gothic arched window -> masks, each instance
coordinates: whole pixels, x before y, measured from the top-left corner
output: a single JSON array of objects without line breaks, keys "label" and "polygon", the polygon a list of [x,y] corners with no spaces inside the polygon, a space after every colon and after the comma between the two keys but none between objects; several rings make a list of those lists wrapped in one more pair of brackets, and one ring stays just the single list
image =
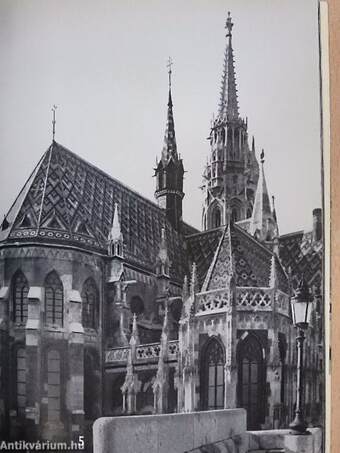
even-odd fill
[{"label": "gothic arched window", "polygon": [[81,296],[82,296],[82,322],[84,327],[93,328],[97,328],[97,322],[98,316],[97,316],[99,305],[98,291],[95,282],[92,278],[88,278],[84,283]]},{"label": "gothic arched window", "polygon": [[61,403],[61,365],[60,356],[59,352],[54,350],[50,350],[47,355],[47,383],[48,415],[48,421],[51,422],[60,421]]},{"label": "gothic arched window", "polygon": [[18,414],[20,416],[25,416],[26,398],[26,352],[24,348],[20,346],[16,353],[16,402]]},{"label": "gothic arched window", "polygon": [[238,221],[238,212],[236,208],[234,208],[232,209],[231,218],[232,222],[234,222]]},{"label": "gothic arched window", "polygon": [[201,386],[203,390],[203,408],[207,410],[222,409],[224,408],[224,374],[225,356],[223,348],[219,342],[215,339],[211,339],[208,344],[202,357],[202,378]]},{"label": "gothic arched window", "polygon": [[46,277],[44,286],[45,290],[45,321],[50,324],[55,324],[62,327],[63,325],[63,309],[64,303],[63,286],[61,281],[58,275],[54,270]]},{"label": "gothic arched window", "polygon": [[24,274],[19,270],[14,276],[12,282],[12,289],[13,311],[13,321],[19,323],[26,322],[27,318],[28,306],[28,300],[27,295],[28,297],[29,288],[27,280]]},{"label": "gothic arched window", "polygon": [[216,207],[213,212],[213,228],[217,228],[221,226],[221,210],[217,207]]},{"label": "gothic arched window", "polygon": [[144,309],[144,303],[140,296],[134,296],[131,298],[130,305],[131,312],[136,314],[137,315],[143,313]]},{"label": "gothic arched window", "polygon": [[247,421],[248,429],[259,429],[264,420],[264,410],[265,406],[264,402],[265,394],[265,364],[263,354],[264,350],[257,336],[251,333],[247,335],[244,339],[239,342],[237,351],[238,371],[238,407],[244,407],[247,411]]}]

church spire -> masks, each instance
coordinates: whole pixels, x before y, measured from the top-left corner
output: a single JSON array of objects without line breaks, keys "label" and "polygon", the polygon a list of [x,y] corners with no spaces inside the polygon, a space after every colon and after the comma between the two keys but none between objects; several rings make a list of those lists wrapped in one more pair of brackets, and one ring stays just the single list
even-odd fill
[{"label": "church spire", "polygon": [[168,105],[166,127],[164,139],[164,143],[162,153],[162,157],[163,163],[167,163],[171,157],[176,161],[178,160],[177,147],[175,132],[174,118],[173,113],[173,106],[171,88],[172,67],[173,63],[171,57],[169,57],[168,64],[167,63],[169,80]]},{"label": "church spire", "polygon": [[173,113],[172,92],[171,93],[172,83],[172,61],[170,57],[168,62],[169,90],[166,128],[161,158],[155,169],[156,185],[155,197],[160,207],[164,209],[167,218],[175,229],[179,231],[181,227],[182,213],[182,200],[184,196],[183,189],[183,182],[184,170],[182,160],[177,152],[177,148]]},{"label": "church spire", "polygon": [[232,44],[232,32],[233,24],[230,13],[229,11],[225,27],[227,31],[226,38],[227,36],[227,43],[225,53],[221,87],[219,108],[218,113],[219,118],[223,120],[230,120],[239,118],[238,104],[235,72],[233,51]]}]

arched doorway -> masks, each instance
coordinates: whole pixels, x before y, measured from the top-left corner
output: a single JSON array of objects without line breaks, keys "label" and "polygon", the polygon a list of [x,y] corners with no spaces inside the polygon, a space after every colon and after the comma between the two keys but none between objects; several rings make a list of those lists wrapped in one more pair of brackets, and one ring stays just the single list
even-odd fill
[{"label": "arched doorway", "polygon": [[201,358],[201,387],[202,391],[201,395],[202,399],[202,409],[207,410],[224,409],[224,379],[225,353],[223,347],[217,339],[213,338],[208,341]]},{"label": "arched doorway", "polygon": [[265,391],[265,362],[264,362],[262,346],[255,334],[249,334],[238,344],[238,353],[237,357],[238,365],[238,407],[242,407],[247,410],[247,425],[248,429],[252,430],[261,428],[261,424],[264,423]]}]

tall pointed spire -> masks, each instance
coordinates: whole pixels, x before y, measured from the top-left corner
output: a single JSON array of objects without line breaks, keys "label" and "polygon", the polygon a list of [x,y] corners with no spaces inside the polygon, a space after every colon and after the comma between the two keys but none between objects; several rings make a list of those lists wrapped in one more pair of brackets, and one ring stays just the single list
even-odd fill
[{"label": "tall pointed spire", "polygon": [[275,224],[272,211],[264,172],[264,150],[262,150],[260,157],[261,166],[254,203],[250,226],[250,233],[260,240],[271,240],[273,235],[273,231]]},{"label": "tall pointed spire", "polygon": [[227,31],[226,38],[227,36],[227,43],[225,53],[220,96],[219,111],[219,118],[225,120],[225,119],[229,120],[236,119],[239,117],[235,70],[232,43],[232,31],[233,25],[230,13],[229,11],[225,27]]},{"label": "tall pointed spire", "polygon": [[163,163],[168,162],[171,157],[177,161],[178,160],[177,147],[175,133],[175,129],[173,111],[173,106],[171,88],[172,67],[173,63],[170,56],[167,64],[168,70],[169,81],[168,104],[166,128],[165,132],[163,149],[162,152],[162,157]]}]

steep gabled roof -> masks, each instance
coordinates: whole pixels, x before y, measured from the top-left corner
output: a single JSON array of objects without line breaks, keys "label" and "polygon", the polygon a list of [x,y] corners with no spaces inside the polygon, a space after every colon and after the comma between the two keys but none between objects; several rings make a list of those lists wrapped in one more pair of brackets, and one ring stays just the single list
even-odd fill
[{"label": "steep gabled roof", "polygon": [[[161,239],[161,229],[165,226],[172,277],[180,281],[187,269],[182,237],[174,230],[166,219],[164,211],[155,204],[108,175],[57,143],[53,142],[41,159],[5,218],[8,223],[0,233],[0,241],[8,243],[13,241],[55,243],[74,246],[87,250],[106,253],[108,236],[112,225],[115,202],[120,206],[120,221],[125,247],[125,258],[132,264],[153,270],[156,257]],[[192,228],[185,225],[186,230]]]},{"label": "steep gabled roof", "polygon": [[[270,287],[271,266],[273,254],[274,253],[267,248],[236,224],[231,224],[230,226],[187,237],[188,247],[191,254],[190,259],[197,263],[200,286],[201,290],[209,290],[215,288],[214,281],[215,276],[219,276],[219,286],[224,276],[233,274],[234,280],[237,286]],[[276,258],[276,269],[278,288],[287,293],[288,293],[288,279],[278,259]]]}]

